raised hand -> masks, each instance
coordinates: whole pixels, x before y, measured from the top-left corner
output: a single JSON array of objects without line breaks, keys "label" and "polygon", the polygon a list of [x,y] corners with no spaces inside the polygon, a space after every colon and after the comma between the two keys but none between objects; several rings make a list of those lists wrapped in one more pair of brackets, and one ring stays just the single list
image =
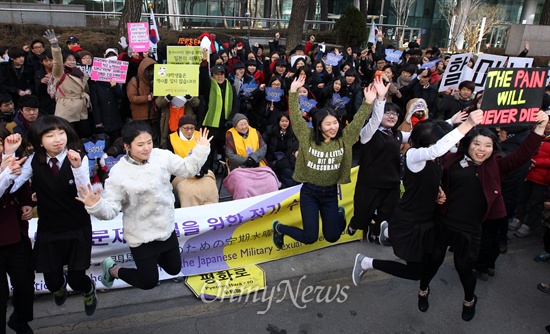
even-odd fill
[{"label": "raised hand", "polygon": [[209,131],[207,128],[203,128],[199,129],[199,131],[200,134],[198,139],[197,137],[197,144],[203,146],[209,146],[210,143],[213,138],[213,136],[208,137]]},{"label": "raised hand", "polygon": [[128,45],[126,38],[123,36],[121,37],[120,38],[120,39],[118,43],[123,49],[127,49]]},{"label": "raised hand", "polygon": [[390,83],[386,84],[384,83],[383,79],[379,76],[378,76],[374,78],[374,80],[373,85],[376,90],[377,94],[379,100],[382,101],[384,100],[387,94],[389,87]]},{"label": "raised hand", "polygon": [[451,117],[451,123],[454,124],[454,125],[463,123],[468,117],[468,113],[464,111],[459,111],[461,112],[458,112]]},{"label": "raised hand", "polygon": [[88,184],[86,189],[84,186],[80,186],[78,190],[78,195],[81,197],[75,197],[75,199],[83,203],[84,203],[85,206],[90,207],[94,206],[96,204],[100,201],[101,197],[101,192],[98,188],[97,193],[93,193],[92,185]]},{"label": "raised hand", "polygon": [[[479,109],[472,112],[468,115],[467,122],[471,124],[469,125],[475,126],[479,124],[483,121],[483,110]],[[546,119],[548,119],[548,116],[546,116]]]},{"label": "raised hand", "polygon": [[20,146],[22,142],[22,138],[20,134],[12,134],[5,138],[4,143],[4,154],[6,155],[10,155],[14,153]]},{"label": "raised hand", "polygon": [[291,84],[289,92],[297,92],[297,90],[305,84],[305,77],[301,76],[297,77],[299,78],[295,78]]},{"label": "raised hand", "polygon": [[56,35],[54,30],[53,29],[49,29],[47,30],[46,30],[43,36],[44,37],[49,41],[53,48],[54,47],[59,47],[58,44],[58,38]]},{"label": "raised hand", "polygon": [[373,84],[371,84],[364,88],[364,97],[366,102],[370,104],[372,104],[376,98],[377,96],[377,92]]},{"label": "raised hand", "polygon": [[544,135],[544,132],[548,123],[549,119],[548,115],[541,110],[539,110],[537,114],[536,119],[537,125],[535,129],[535,132],[540,135]]},{"label": "raised hand", "polygon": [[73,168],[78,168],[80,167],[82,163],[80,153],[71,149],[67,151],[67,157]]}]

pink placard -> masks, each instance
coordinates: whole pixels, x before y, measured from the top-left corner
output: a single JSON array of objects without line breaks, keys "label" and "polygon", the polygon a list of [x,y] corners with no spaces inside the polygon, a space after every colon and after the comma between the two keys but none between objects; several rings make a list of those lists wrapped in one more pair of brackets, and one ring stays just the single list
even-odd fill
[{"label": "pink placard", "polygon": [[131,22],[127,24],[128,38],[129,42],[129,46],[136,52],[147,52],[149,48],[149,27],[148,22]]},{"label": "pink placard", "polygon": [[114,60],[103,58],[94,58],[94,60],[91,73],[90,78],[95,81],[100,81],[109,82],[112,78],[118,83],[125,83],[127,74],[128,65],[128,61],[122,61]]}]

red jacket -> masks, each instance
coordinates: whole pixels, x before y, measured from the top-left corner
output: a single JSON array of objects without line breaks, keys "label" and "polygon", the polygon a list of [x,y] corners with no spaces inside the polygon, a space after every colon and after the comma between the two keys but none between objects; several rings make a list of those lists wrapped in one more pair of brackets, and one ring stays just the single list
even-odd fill
[{"label": "red jacket", "polygon": [[[477,167],[477,172],[487,203],[487,210],[484,216],[483,221],[490,219],[498,219],[506,216],[506,211],[502,194],[501,183],[508,173],[518,168],[529,160],[540,145],[544,137],[539,135],[532,131],[522,144],[517,150],[505,157],[503,157],[498,154],[494,154],[487,160]],[[463,159],[463,155],[455,153],[447,153],[443,158],[442,163],[444,171],[442,182],[442,189],[446,194],[449,190],[449,167]],[[447,207],[447,202],[439,207],[439,213],[445,214]]]},{"label": "red jacket", "polygon": [[537,153],[532,157],[532,165],[527,175],[527,180],[531,181],[544,186],[548,186],[550,183],[550,136],[547,136],[539,148]]}]

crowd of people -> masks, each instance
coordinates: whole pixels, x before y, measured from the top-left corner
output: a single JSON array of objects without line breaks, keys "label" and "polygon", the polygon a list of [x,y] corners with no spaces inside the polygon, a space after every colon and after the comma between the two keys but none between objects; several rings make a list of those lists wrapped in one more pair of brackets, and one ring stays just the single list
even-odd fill
[{"label": "crowd of people", "polygon": [[[174,275],[181,270],[181,260],[173,226],[174,206],[193,206],[219,202],[215,171],[230,174],[224,182],[235,200],[301,184],[300,197],[302,228],[275,221],[271,229],[275,247],[283,249],[285,236],[309,245],[319,239],[319,216],[325,241],[336,242],[344,232],[352,236],[361,229],[367,242],[393,247],[394,253],[406,263],[376,259],[360,254],[356,255],[352,277],[356,286],[367,271],[374,268],[405,279],[419,280],[418,309],[428,311],[429,284],[439,269],[449,246],[453,249],[455,266],[464,289],[462,317],[466,322],[475,317],[475,282],[495,275],[496,258],[507,251],[508,229],[518,238],[527,237],[544,222],[544,250],[534,258],[538,262],[550,262],[550,148],[548,118],[550,87],[546,89],[536,125],[489,129],[476,127],[482,121],[481,101],[483,96],[472,81],[461,81],[457,88],[439,92],[438,88],[450,57],[435,47],[424,50],[411,41],[398,61],[388,62],[385,51],[396,49],[391,45],[384,46],[382,36],[365,47],[328,48],[310,35],[305,44],[285,48],[279,44],[279,32],[265,46],[232,39],[222,42],[209,32],[200,36],[210,39],[210,49],[204,48],[199,66],[198,96],[153,96],[154,65],[167,62],[162,46],[157,54],[133,51],[121,37],[120,47],[109,48],[101,55],[93,55],[80,45],[78,37],[70,36],[62,48],[53,29],[26,46],[7,47],[8,60],[0,64],[0,142],[2,147],[0,224],[5,228],[0,241],[3,274],[0,317],[6,317],[7,273],[13,285],[14,310],[7,325],[18,333],[33,332],[28,324],[32,319],[34,271],[42,273],[57,306],[66,302],[68,285],[83,295],[86,314],[93,315],[97,305],[95,282],[85,274],[90,265],[92,227],[90,216],[108,220],[123,212],[124,233],[137,268],[123,268],[110,257],[103,262],[102,284],[109,288],[117,278],[141,289],[153,289],[158,279],[157,265]],[[91,81],[88,70],[96,57],[128,61],[126,83]],[[337,184],[349,183],[354,151],[358,156],[359,166],[352,218],[347,225],[344,208],[338,206]],[[33,250],[28,235],[28,222],[37,206],[38,230]],[[102,140],[103,157],[90,159],[84,147]],[[537,288],[550,294],[550,284],[540,283]]]}]

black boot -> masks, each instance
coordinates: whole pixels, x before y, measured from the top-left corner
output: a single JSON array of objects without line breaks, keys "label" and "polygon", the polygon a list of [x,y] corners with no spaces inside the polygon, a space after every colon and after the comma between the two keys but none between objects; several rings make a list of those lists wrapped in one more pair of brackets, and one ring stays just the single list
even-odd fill
[{"label": "black boot", "polygon": [[463,320],[465,321],[469,321],[473,319],[475,315],[475,309],[477,302],[477,296],[475,295],[474,294],[473,303],[471,306],[467,306],[463,304],[462,317]]},{"label": "black boot", "polygon": [[430,291],[428,286],[427,291],[427,292],[425,296],[423,296],[420,294],[421,290],[419,291],[418,300],[418,309],[422,312],[426,312],[429,308],[429,303],[428,298]]}]

